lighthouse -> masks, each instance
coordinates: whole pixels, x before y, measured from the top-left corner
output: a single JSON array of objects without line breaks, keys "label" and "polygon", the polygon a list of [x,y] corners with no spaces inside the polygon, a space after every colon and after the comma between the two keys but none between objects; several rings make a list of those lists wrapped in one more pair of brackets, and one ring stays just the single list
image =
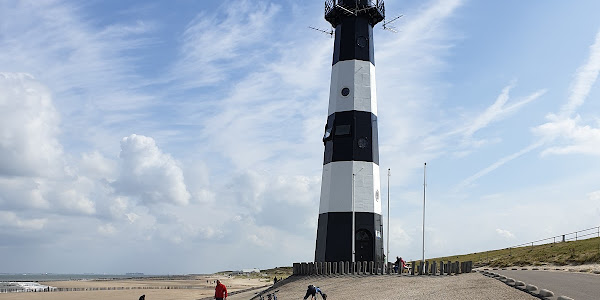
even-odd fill
[{"label": "lighthouse", "polygon": [[325,18],[335,29],[335,35],[327,122],[324,131],[323,142],[325,146],[315,256],[315,262],[364,261],[383,261],[383,235],[380,184],[377,119],[377,108],[373,32],[373,26],[384,19],[385,13],[383,1],[358,0],[327,0],[325,4]]}]

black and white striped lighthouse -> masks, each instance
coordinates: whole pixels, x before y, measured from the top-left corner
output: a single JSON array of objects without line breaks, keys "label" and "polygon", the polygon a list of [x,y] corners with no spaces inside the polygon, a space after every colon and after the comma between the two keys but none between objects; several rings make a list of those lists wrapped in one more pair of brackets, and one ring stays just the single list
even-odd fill
[{"label": "black and white striped lighthouse", "polygon": [[325,18],[335,29],[335,37],[328,114],[323,141],[325,145],[320,203],[315,255],[315,261],[320,262],[349,261],[383,261],[383,233],[381,207],[377,120],[377,111],[373,35],[373,26],[384,19],[384,8],[383,1],[360,0],[326,0]]}]

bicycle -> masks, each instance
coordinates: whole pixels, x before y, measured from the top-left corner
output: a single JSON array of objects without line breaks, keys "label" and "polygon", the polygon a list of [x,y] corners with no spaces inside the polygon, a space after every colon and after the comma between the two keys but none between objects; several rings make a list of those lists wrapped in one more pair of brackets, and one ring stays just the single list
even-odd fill
[{"label": "bicycle", "polygon": [[259,297],[260,300],[273,300],[277,300],[277,296],[276,293],[280,291],[278,290],[276,290],[271,293],[266,294],[267,298],[266,299],[264,298],[264,294],[260,294]]}]

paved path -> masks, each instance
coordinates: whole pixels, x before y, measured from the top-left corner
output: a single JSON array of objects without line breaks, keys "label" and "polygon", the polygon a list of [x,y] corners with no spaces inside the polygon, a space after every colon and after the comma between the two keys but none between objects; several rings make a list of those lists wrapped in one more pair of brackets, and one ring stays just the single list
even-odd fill
[{"label": "paved path", "polygon": [[[227,297],[228,300],[247,300],[252,298],[258,293],[266,289],[267,288],[261,288],[263,289],[258,289],[245,292],[233,295]],[[213,299],[215,298],[210,298]]]},{"label": "paved path", "polygon": [[297,276],[284,280],[283,285],[276,287],[279,291],[277,294],[278,300],[302,299],[309,284],[313,284],[320,287],[328,296],[327,300],[357,300],[374,299],[389,300],[400,299],[423,300],[445,300],[450,299],[473,300],[535,300],[536,298],[524,292],[509,286],[497,280],[478,273],[471,273],[454,276],[401,276],[393,275],[349,276]]},{"label": "paved path", "polygon": [[552,291],[555,296],[551,299],[555,299],[559,296],[566,296],[578,300],[596,300],[600,299],[600,275],[587,273],[582,273],[558,271],[528,270],[493,270],[492,272],[503,275],[509,278],[522,281],[528,284],[536,285],[540,289],[546,289]]}]

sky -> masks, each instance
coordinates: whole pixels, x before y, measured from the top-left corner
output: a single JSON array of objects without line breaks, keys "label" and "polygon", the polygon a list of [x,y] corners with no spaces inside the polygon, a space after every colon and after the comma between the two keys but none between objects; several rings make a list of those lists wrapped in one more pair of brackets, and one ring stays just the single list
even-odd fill
[{"label": "sky", "polygon": [[[327,115],[333,44],[329,35],[308,28],[330,29],[323,17],[323,1],[260,0],[202,1],[22,1],[0,0],[0,242],[1,272],[185,274],[283,266],[314,259],[323,154],[322,134]],[[386,237],[388,189],[390,205],[389,256],[401,256],[408,260],[421,258],[424,162],[427,166],[425,234],[425,257],[434,257],[498,249],[600,225],[600,86],[597,81],[600,68],[600,1],[467,1],[455,0],[386,1],[387,20],[404,15],[392,24],[396,33],[376,25],[374,37],[377,86],[381,186]]]}]

